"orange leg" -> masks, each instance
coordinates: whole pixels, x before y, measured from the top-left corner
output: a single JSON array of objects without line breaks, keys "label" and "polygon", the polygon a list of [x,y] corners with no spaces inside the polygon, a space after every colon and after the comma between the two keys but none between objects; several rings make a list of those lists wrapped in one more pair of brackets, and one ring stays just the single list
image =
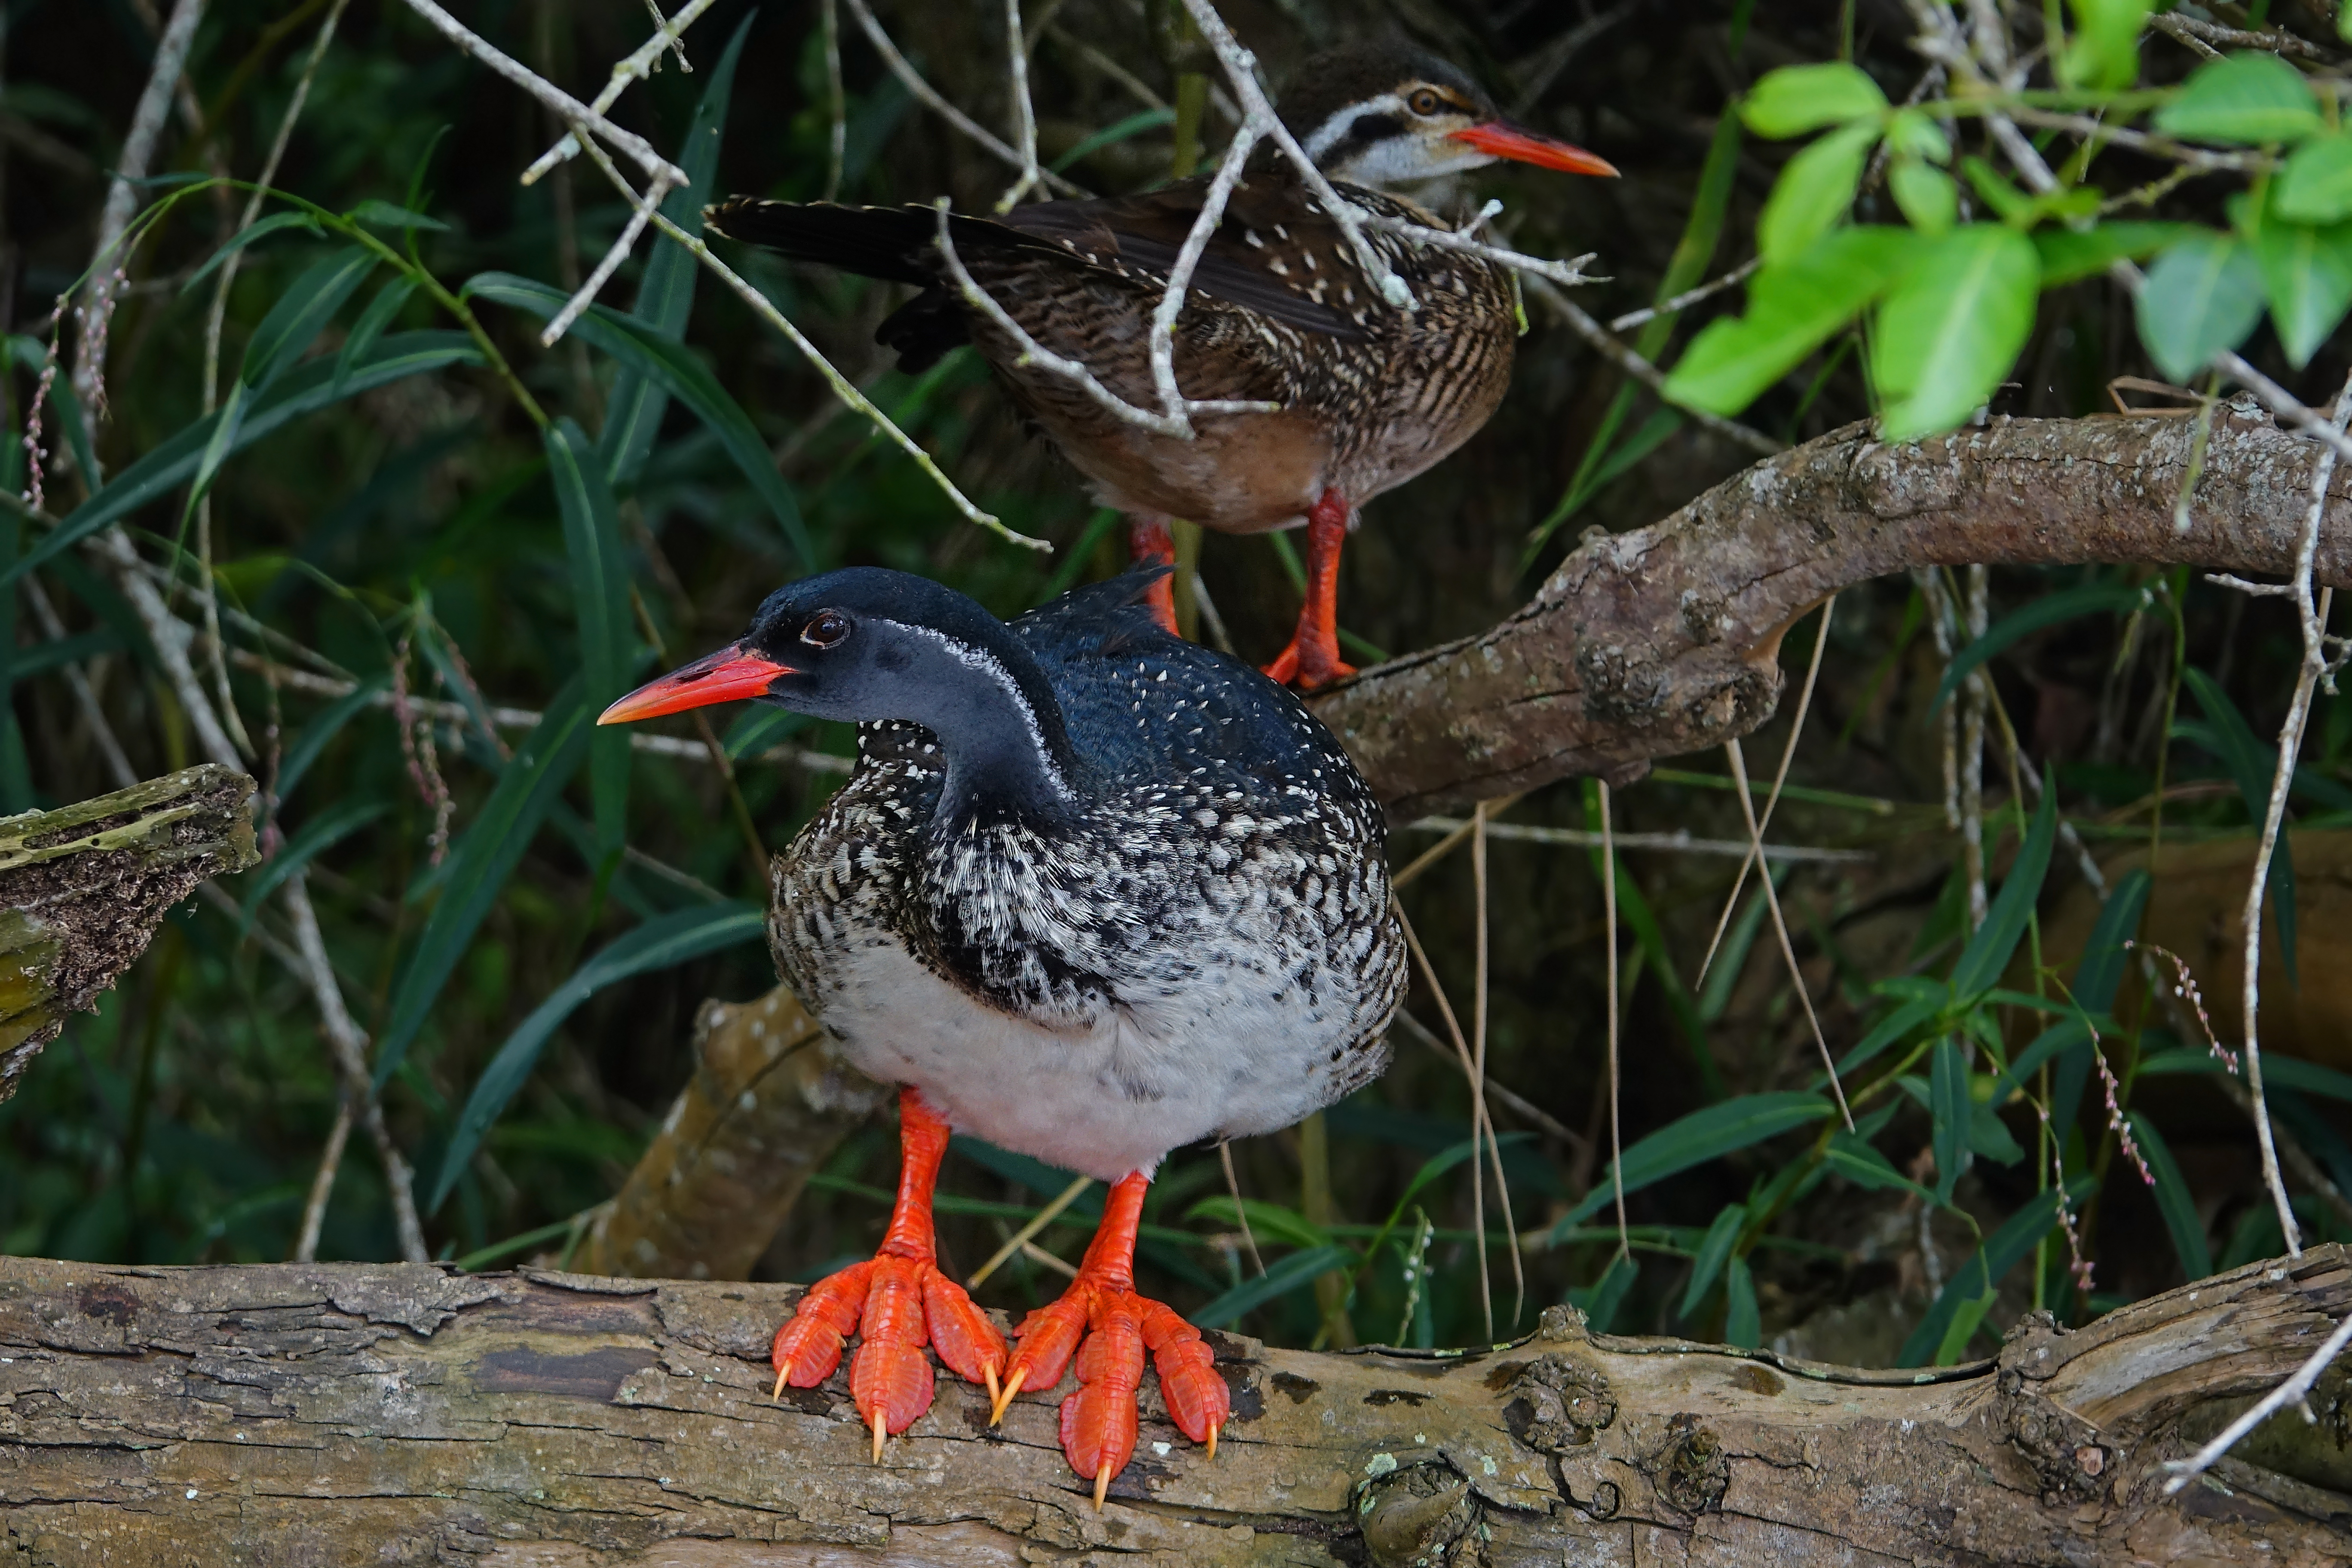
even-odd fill
[{"label": "orange leg", "polygon": [[1100,1509],[1109,1483],[1131,1458],[1138,1436],[1137,1394],[1146,1351],[1150,1352],[1168,1409],[1176,1425],[1213,1457],[1218,1433],[1230,1415],[1230,1394],[1200,1333],[1164,1304],[1138,1295],[1133,1289],[1133,1257],[1148,1176],[1135,1172],[1113,1184],[1102,1220],[1075,1279],[1057,1301],[1031,1312],[1016,1331],[1021,1342],[1012,1357],[992,1420],[1023,1387],[1047,1388],[1058,1382],[1076,1351],[1079,1387],[1061,1404],[1059,1431],[1065,1452],[1078,1475],[1095,1480],[1095,1505]]},{"label": "orange leg", "polygon": [[933,1374],[923,1351],[927,1342],[951,1371],[996,1394],[1006,1357],[1004,1340],[961,1287],[936,1268],[930,1203],[950,1130],[911,1087],[901,1091],[902,1176],[892,1218],[876,1258],[830,1276],[811,1289],[775,1337],[772,1352],[778,1397],[785,1385],[812,1388],[832,1373],[840,1363],[844,1338],[863,1327],[863,1336],[852,1364],[850,1390],[862,1418],[874,1433],[874,1454],[878,1460],[885,1434],[902,1432],[930,1407],[933,1397]]},{"label": "orange leg", "polygon": [[1307,592],[1297,629],[1290,644],[1264,671],[1276,680],[1310,691],[1357,671],[1339,658],[1337,641],[1336,601],[1339,562],[1352,511],[1337,489],[1326,489],[1309,510],[1307,535]]},{"label": "orange leg", "polygon": [[[1156,513],[1130,514],[1130,553],[1134,564],[1174,566],[1177,559],[1169,517]],[[1174,608],[1172,572],[1159,578],[1149,591],[1149,600],[1154,617],[1161,628],[1172,636],[1179,635]]]}]

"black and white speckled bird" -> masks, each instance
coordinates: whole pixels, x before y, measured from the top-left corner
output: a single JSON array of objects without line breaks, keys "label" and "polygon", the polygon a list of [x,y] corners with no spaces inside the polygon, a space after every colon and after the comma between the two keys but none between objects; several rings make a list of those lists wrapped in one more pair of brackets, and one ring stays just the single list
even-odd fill
[{"label": "black and white speckled bird", "polygon": [[[969,340],[995,369],[1021,409],[1091,482],[1100,500],[1130,515],[1138,559],[1171,561],[1170,516],[1237,534],[1307,526],[1308,591],[1294,640],[1267,671],[1310,688],[1351,672],[1337,652],[1335,613],[1338,557],[1360,506],[1451,454],[1492,416],[1509,382],[1518,321],[1512,279],[1499,265],[1376,229],[1367,237],[1417,297],[1415,310],[1391,309],[1360,273],[1350,245],[1289,163],[1262,146],[1202,255],[1175,330],[1174,372],[1187,398],[1276,403],[1281,411],[1200,416],[1192,441],[1121,421],[1069,380],[1046,370],[945,278],[933,209],[861,207],[733,198],[705,212],[713,231],[794,257],[924,289],[877,331],[913,371]],[[1150,319],[1212,182],[1198,176],[1137,196],[1028,204],[994,219],[959,215],[950,227],[956,253],[976,282],[1039,344],[1080,364],[1131,405],[1159,407],[1148,351]],[[1454,66],[1394,42],[1346,46],[1306,61],[1281,103],[1282,117],[1307,153],[1349,200],[1382,216],[1434,225],[1433,215],[1391,191],[1509,159],[1570,173],[1614,174],[1614,168],[1589,152],[1506,121],[1487,94]]]},{"label": "black and white speckled bird", "polygon": [[[1091,1331],[1060,1426],[1066,1453],[1101,1494],[1133,1449],[1142,1354],[1152,1351],[1171,1415],[1212,1450],[1230,1404],[1196,1331],[1133,1290],[1132,1254],[1145,1186],[1162,1155],[1190,1142],[1279,1130],[1371,1080],[1386,1066],[1385,1027],[1405,985],[1405,947],[1390,902],[1381,809],[1336,740],[1287,690],[1247,666],[1162,632],[1144,603],[1156,570],[1084,588],[1005,625],[966,596],[918,577],[861,567],[806,579],[771,596],[743,640],[633,692],[603,716],[609,723],[748,697],[860,725],[859,761],[850,780],[772,865],[771,940],[782,972],[863,1070],[900,1086],[905,1171],[882,1255],[817,1285],[776,1338],[778,1385],[813,1386],[837,1366],[844,1335],[863,1325],[851,1387],[877,1443],[917,1419],[932,1399],[924,1344],[1004,1405],[1020,1388],[1048,1389]],[[950,1127],[1112,1184],[1100,1230],[1070,1291],[1024,1321],[1013,1352],[932,1260],[929,1194]]]}]

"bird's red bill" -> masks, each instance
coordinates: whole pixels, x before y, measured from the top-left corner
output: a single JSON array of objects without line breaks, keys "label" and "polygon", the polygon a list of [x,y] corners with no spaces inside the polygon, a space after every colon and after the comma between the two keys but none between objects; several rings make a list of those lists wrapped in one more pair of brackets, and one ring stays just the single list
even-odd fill
[{"label": "bird's red bill", "polygon": [[1569,173],[1615,178],[1620,172],[1607,161],[1577,146],[1503,121],[1494,121],[1453,132],[1451,138],[1493,156]]},{"label": "bird's red bill", "polygon": [[599,718],[599,725],[631,721],[719,703],[764,696],[776,678],[795,672],[792,669],[734,644],[653,680],[613,703]]}]

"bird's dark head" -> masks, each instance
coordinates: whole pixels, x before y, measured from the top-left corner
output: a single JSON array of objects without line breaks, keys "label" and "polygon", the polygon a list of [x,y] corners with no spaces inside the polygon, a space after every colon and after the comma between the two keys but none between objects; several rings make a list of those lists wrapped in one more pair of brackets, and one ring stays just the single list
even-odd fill
[{"label": "bird's dark head", "polygon": [[1407,184],[1477,168],[1507,159],[1578,174],[1614,176],[1618,170],[1593,153],[1507,121],[1487,93],[1457,68],[1404,42],[1391,40],[1345,46],[1318,54],[1301,64],[1280,105],[1283,121],[1320,169],[1334,178],[1375,189]]},{"label": "bird's dark head", "polygon": [[606,709],[599,723],[625,722],[730,700],[755,699],[814,717],[856,721],[898,720],[921,724],[938,735],[947,757],[950,794],[1003,793],[1015,805],[1040,805],[1067,797],[1070,752],[1059,706],[1042,670],[1004,626],[972,599],[924,578],[880,568],[848,568],[794,582],[764,600],[743,639],[650,682]]}]

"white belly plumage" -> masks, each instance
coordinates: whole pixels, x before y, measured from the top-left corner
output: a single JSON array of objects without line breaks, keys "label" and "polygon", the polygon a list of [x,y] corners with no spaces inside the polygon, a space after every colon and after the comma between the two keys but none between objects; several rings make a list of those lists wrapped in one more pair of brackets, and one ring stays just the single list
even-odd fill
[{"label": "white belly plumage", "polygon": [[1268,990],[1263,975],[1229,971],[1196,974],[1180,995],[1105,1006],[1092,1019],[1056,1029],[973,1004],[970,994],[935,973],[892,940],[869,940],[832,966],[819,1005],[822,1020],[845,1041],[853,1062],[878,1080],[918,1085],[951,1125],[998,1145],[1105,1181],[1153,1167],[1168,1150],[1217,1135],[1251,1135],[1289,1125],[1376,1075],[1385,1061],[1385,1046],[1353,1050],[1362,1026],[1351,1007],[1328,1014]]}]

